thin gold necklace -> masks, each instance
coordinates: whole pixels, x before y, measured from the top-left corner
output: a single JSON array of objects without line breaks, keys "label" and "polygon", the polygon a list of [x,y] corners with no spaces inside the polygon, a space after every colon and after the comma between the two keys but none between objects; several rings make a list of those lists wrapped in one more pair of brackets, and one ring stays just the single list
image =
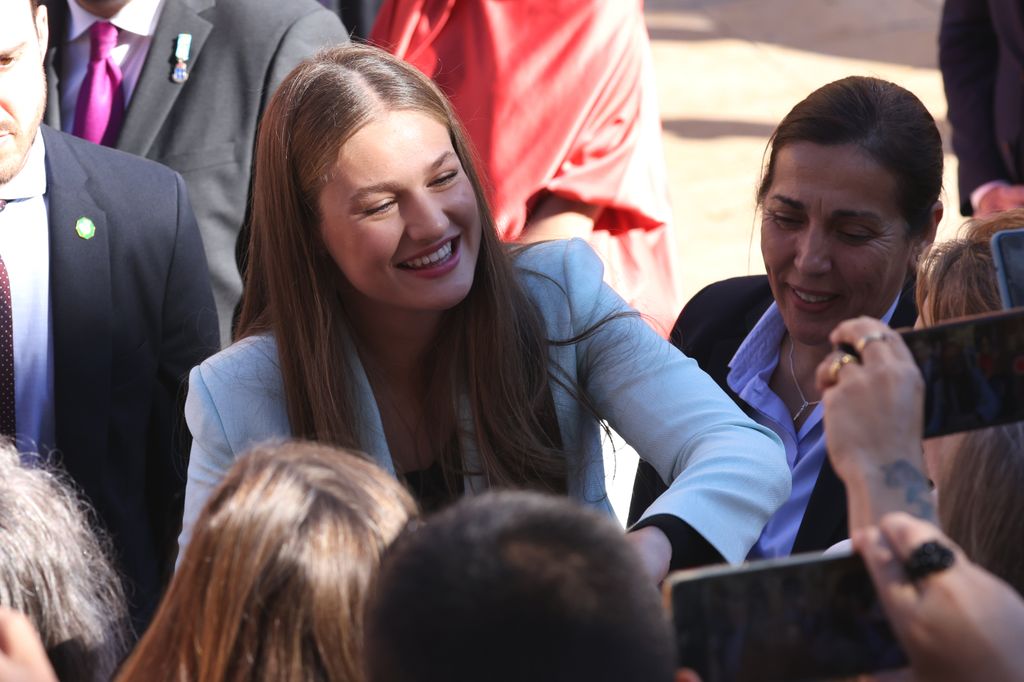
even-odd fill
[{"label": "thin gold necklace", "polygon": [[816,406],[821,403],[821,399],[814,401],[808,401],[805,396],[797,379],[794,367],[794,353],[795,343],[791,340],[788,358],[791,376],[802,403],[800,407],[792,417],[793,422],[796,423],[807,409]]}]

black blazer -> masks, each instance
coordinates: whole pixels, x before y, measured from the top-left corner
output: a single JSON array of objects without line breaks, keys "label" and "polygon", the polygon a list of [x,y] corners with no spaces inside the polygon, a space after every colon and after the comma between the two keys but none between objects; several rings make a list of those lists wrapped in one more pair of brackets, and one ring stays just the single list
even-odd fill
[{"label": "black blazer", "polygon": [[939,59],[948,105],[948,118],[952,126],[952,144],[958,158],[959,189],[962,214],[971,215],[970,193],[989,180],[1003,179],[1015,183],[1024,183],[1024,43],[1024,4],[1017,0],[946,0],[943,9],[939,40]]},{"label": "black blazer", "polygon": [[[708,286],[696,294],[687,304],[672,330],[671,342],[694,359],[744,411],[750,413],[752,409],[731,390],[727,383],[728,365],[738,348],[774,299],[766,275],[727,279]],[[847,507],[845,488],[826,457],[813,490],[793,547],[793,553],[824,549],[848,537]],[[665,488],[656,471],[641,461],[636,477],[628,521],[632,524]],[[892,328],[912,326],[917,316],[914,300],[914,285],[912,281],[905,286],[891,321]]]},{"label": "black blazer", "polygon": [[[147,623],[160,595],[162,573],[172,564],[176,537],[181,518],[186,469],[180,402],[188,371],[219,347],[217,318],[201,241],[181,176],[155,163],[89,143],[42,126],[46,160],[54,378],[55,443],[43,444],[43,454],[52,447],[51,461],[62,466],[89,500],[113,542],[119,569],[127,579],[131,612],[137,626]],[[96,235],[86,240],[76,233],[76,222],[84,216],[94,221]]]}]

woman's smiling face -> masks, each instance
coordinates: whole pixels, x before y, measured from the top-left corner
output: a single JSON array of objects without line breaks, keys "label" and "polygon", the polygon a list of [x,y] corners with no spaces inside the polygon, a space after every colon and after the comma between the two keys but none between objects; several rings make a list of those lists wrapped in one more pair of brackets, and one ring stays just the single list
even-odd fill
[{"label": "woman's smiling face", "polygon": [[376,314],[406,315],[437,314],[454,307],[464,299],[472,287],[481,238],[480,214],[473,188],[454,149],[447,128],[437,120],[412,110],[387,111],[355,133],[341,148],[332,175],[320,194],[319,204],[323,242],[348,284],[341,291],[347,305]]},{"label": "woman's smiling face", "polygon": [[862,315],[882,317],[897,296],[924,240],[907,238],[908,227],[898,208],[896,178],[855,145],[824,146],[801,141],[782,148],[776,156],[773,182],[764,195],[761,241],[762,252],[771,288],[790,335],[802,345],[828,344],[828,334],[840,321]]}]

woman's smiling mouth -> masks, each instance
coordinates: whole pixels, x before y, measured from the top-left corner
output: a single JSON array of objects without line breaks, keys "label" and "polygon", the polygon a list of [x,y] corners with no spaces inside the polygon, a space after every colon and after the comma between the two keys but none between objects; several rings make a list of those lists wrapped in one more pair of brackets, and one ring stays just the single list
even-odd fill
[{"label": "woman's smiling mouth", "polygon": [[836,298],[836,295],[832,294],[814,294],[794,288],[791,289],[799,299],[807,303],[822,303]]},{"label": "woman's smiling mouth", "polygon": [[460,259],[460,235],[449,239],[434,250],[425,254],[407,260],[397,264],[396,268],[421,276],[431,278],[443,276],[455,268]]}]

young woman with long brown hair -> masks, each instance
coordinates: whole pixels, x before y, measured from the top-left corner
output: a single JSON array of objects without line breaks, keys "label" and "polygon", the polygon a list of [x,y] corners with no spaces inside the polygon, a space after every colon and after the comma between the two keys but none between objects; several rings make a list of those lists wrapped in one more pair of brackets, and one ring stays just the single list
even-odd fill
[{"label": "young woman with long brown hair", "polygon": [[583,241],[551,242],[511,252],[499,240],[462,130],[441,91],[414,68],[376,48],[353,45],[326,51],[302,64],[284,81],[268,105],[258,139],[248,268],[237,342],[192,371],[185,414],[194,437],[181,545],[186,546],[197,511],[235,457],[252,444],[269,438],[295,436],[364,450],[384,469],[404,479],[427,508],[486,487],[530,488],[561,493],[608,510],[598,419],[604,419],[673,485],[648,511],[642,528],[630,534],[653,577],[663,576],[670,566],[744,557],[768,517],[789,495],[789,475],[777,436],[748,419],[695,365],[664,342],[603,283],[600,261]]},{"label": "young woman with long brown hair", "polygon": [[393,478],[359,455],[330,446],[296,442],[258,448],[237,462],[211,496],[195,524],[194,536],[148,630],[120,671],[117,681],[288,681],[357,682],[363,679],[363,605],[384,550],[417,512],[415,502]]}]

